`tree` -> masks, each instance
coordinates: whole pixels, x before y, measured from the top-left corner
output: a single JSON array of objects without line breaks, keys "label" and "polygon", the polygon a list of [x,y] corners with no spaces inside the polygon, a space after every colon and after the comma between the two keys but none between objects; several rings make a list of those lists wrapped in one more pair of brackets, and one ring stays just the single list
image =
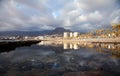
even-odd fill
[{"label": "tree", "polygon": [[120,36],[120,24],[112,24],[112,32],[114,32],[117,37]]}]

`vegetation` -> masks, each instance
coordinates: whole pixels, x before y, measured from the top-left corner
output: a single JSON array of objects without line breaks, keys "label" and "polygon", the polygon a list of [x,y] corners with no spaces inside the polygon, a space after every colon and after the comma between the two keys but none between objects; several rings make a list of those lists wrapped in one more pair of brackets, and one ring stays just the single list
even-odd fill
[{"label": "vegetation", "polygon": [[81,38],[113,38],[120,37],[120,24],[112,24],[111,28],[106,29],[102,29],[89,32],[85,34],[82,34],[78,37]]}]

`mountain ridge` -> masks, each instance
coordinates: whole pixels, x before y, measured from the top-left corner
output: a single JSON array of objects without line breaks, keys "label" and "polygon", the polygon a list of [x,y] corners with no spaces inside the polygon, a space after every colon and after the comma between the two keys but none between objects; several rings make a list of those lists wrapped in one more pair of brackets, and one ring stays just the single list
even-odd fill
[{"label": "mountain ridge", "polygon": [[0,36],[34,36],[47,35],[59,34],[63,34],[63,32],[73,32],[69,29],[67,29],[60,27],[55,28],[54,30],[50,30],[36,31],[2,31],[0,32]]}]

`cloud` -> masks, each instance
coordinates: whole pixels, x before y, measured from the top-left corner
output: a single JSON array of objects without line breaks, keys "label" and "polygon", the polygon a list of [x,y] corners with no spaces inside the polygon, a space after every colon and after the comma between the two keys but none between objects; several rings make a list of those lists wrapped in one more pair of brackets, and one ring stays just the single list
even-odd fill
[{"label": "cloud", "polygon": [[80,15],[77,19],[78,22],[89,22],[87,21],[92,22],[96,22],[97,20],[97,22],[102,20],[103,18],[103,16],[97,11],[95,11],[95,12],[84,15]]},{"label": "cloud", "polygon": [[111,23],[119,23],[120,21],[120,17],[119,12],[120,14],[120,9],[119,4],[120,4],[119,0],[68,0],[70,1],[64,0],[52,0],[54,1],[48,0],[0,0],[0,31],[17,30],[29,30],[27,31],[36,30],[40,30],[53,29],[57,27],[63,27],[68,28],[74,31],[88,31],[96,29],[109,27]]},{"label": "cloud", "polygon": [[120,16],[118,16],[111,22],[113,23],[117,24],[115,23],[120,23]]}]

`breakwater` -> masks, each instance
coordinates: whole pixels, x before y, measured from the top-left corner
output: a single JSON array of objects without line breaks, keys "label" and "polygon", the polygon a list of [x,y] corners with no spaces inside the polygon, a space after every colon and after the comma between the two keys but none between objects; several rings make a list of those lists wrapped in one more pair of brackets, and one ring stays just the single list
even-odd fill
[{"label": "breakwater", "polygon": [[10,42],[8,41],[4,42],[0,42],[0,52],[8,51],[13,50],[15,50],[15,48],[20,47],[27,46],[31,46],[33,44],[39,43],[41,41],[32,40],[28,40],[30,41],[16,41]]}]

